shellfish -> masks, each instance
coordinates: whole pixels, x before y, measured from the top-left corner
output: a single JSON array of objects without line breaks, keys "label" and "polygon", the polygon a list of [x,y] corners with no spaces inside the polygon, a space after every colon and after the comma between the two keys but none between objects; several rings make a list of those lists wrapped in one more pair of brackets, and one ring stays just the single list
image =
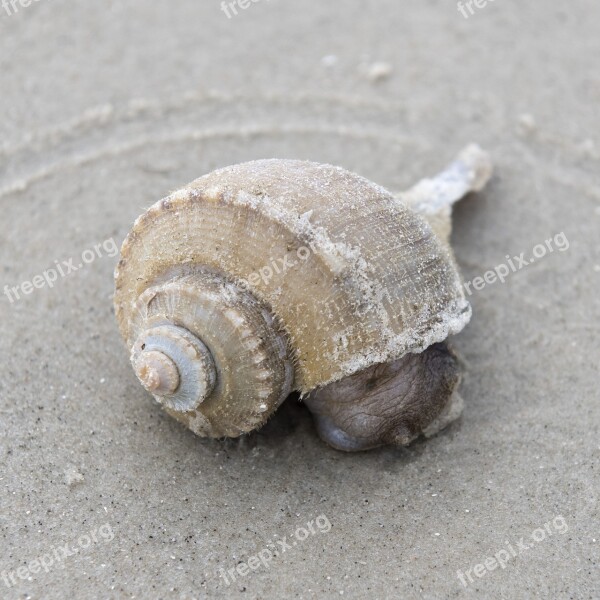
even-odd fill
[{"label": "shellfish", "polygon": [[130,352],[132,365],[141,384],[172,415],[201,437],[236,437],[261,427],[292,391],[298,391],[313,414],[321,437],[339,450],[362,450],[385,444],[405,445],[421,434],[432,435],[460,414],[461,401],[456,391],[460,378],[457,360],[445,340],[463,329],[472,315],[449,243],[452,204],[469,192],[482,190],[493,171],[487,154],[475,145],[467,147],[440,176],[422,181],[407,192],[396,195],[354,173],[333,166],[294,160],[260,160],[220,169],[167,196],[139,217],[123,244],[116,272],[115,310],[121,333]]}]

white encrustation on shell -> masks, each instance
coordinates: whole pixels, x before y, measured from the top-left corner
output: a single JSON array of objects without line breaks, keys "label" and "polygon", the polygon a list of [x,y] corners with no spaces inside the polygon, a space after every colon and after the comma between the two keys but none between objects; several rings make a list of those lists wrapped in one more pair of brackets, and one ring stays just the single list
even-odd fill
[{"label": "white encrustation on shell", "polygon": [[[319,389],[335,398],[333,384],[423,352],[427,357],[409,368],[423,373],[440,364],[445,376],[420,387],[423,393],[444,395],[413,428],[419,433],[438,418],[459,381],[454,372],[454,358],[436,346],[463,329],[472,316],[449,243],[451,205],[468,192],[481,190],[492,173],[488,156],[476,146],[470,146],[440,175],[396,196],[364,178],[335,166],[292,160],[262,160],[236,165],[210,173],[155,204],[137,220],[123,245],[116,273],[115,307],[120,330],[130,350],[133,367],[143,386],[174,416],[200,435],[234,437],[260,427],[293,389],[298,391],[324,416],[319,400]],[[333,444],[344,449],[360,449],[378,444],[371,441]],[[397,432],[389,443],[406,443],[411,435]],[[334,427],[323,426],[319,432],[326,438]],[[321,421],[343,418],[327,414]],[[435,345],[435,353],[424,353]]]}]

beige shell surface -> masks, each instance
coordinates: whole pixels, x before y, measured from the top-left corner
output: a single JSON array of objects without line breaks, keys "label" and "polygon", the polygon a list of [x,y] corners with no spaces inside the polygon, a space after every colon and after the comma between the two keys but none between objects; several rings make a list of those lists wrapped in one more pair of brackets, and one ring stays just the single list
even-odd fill
[{"label": "beige shell surface", "polygon": [[394,360],[410,352],[418,352],[460,330],[468,323],[471,313],[449,248],[435,236],[429,224],[386,190],[342,168],[295,160],[261,160],[221,169],[199,179],[151,207],[136,223],[122,247],[122,258],[116,270],[115,306],[121,332],[130,347],[135,340],[135,309],[138,298],[149,287],[167,281],[174,269],[210,269],[247,288],[272,314],[288,336],[295,364],[294,389],[306,392],[376,364]]},{"label": "beige shell surface", "polygon": [[[153,340],[158,351],[166,352],[174,360],[180,381],[176,393],[155,396],[168,412],[199,435],[214,437],[235,437],[261,427],[290,393],[293,380],[293,367],[284,333],[279,331],[267,310],[251,295],[213,273],[199,269],[192,275],[182,275],[147,289],[139,298],[129,326],[131,334],[136,340],[132,348],[133,357],[152,350]],[[180,345],[182,335],[192,342]],[[201,336],[201,340],[193,338],[196,332]],[[200,391],[200,402],[194,395]],[[202,349],[194,348],[197,343]]]}]

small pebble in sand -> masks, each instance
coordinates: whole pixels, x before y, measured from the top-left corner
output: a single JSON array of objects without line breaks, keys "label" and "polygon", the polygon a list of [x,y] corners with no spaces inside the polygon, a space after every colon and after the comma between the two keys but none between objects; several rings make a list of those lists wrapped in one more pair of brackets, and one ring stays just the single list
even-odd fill
[{"label": "small pebble in sand", "polygon": [[65,468],[65,480],[67,485],[71,487],[75,485],[84,481],[84,476],[78,472],[76,468],[72,467]]},{"label": "small pebble in sand", "polygon": [[367,67],[367,77],[371,82],[376,83],[384,80],[390,77],[393,71],[392,65],[386,62],[376,62]]},{"label": "small pebble in sand", "polygon": [[529,135],[535,132],[537,128],[537,125],[534,117],[530,114],[526,113],[519,116],[517,123],[517,132],[521,135]]},{"label": "small pebble in sand", "polygon": [[598,157],[599,153],[594,140],[590,139],[585,139],[579,146],[580,150],[584,156],[594,159]]}]

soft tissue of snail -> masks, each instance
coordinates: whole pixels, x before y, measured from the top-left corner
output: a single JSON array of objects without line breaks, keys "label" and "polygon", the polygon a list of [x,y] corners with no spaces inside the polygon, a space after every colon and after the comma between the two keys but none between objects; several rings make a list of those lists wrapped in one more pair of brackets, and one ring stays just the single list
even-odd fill
[{"label": "soft tissue of snail", "polygon": [[312,414],[321,437],[339,450],[362,450],[385,444],[406,445],[419,435],[433,435],[459,415],[463,404],[456,391],[460,378],[457,360],[444,340],[462,330],[472,316],[449,244],[451,205],[467,193],[483,189],[491,174],[490,158],[476,146],[468,146],[439,177],[423,180],[407,192],[395,195],[361,177],[337,167],[293,160],[261,160],[224,168],[202,177],[153,206],[137,220],[123,245],[116,273],[115,309],[119,325],[139,381],[168,412],[200,436],[236,437],[261,427],[292,391],[299,391]]}]

